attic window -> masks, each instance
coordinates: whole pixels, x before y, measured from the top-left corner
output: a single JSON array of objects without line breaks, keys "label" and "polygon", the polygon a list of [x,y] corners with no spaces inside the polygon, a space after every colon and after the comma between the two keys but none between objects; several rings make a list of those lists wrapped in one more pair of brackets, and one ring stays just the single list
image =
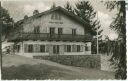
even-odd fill
[{"label": "attic window", "polygon": [[51,15],[51,19],[54,20],[61,20],[61,15],[59,13],[55,13],[55,12]]}]

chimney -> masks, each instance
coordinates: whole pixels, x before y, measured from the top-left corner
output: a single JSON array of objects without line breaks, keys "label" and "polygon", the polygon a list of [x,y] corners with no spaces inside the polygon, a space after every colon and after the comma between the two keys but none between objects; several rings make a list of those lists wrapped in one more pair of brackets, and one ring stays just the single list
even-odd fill
[{"label": "chimney", "polygon": [[27,19],[29,17],[26,15],[25,14],[24,19]]},{"label": "chimney", "polygon": [[53,1],[53,6],[52,4],[51,9],[55,8],[56,6],[56,5]]},{"label": "chimney", "polygon": [[39,11],[38,10],[34,10],[33,13],[33,15],[35,15],[39,14]]}]

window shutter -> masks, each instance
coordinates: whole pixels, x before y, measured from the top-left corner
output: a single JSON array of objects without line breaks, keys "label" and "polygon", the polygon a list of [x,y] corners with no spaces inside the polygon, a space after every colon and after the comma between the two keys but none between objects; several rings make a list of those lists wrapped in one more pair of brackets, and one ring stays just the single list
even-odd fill
[{"label": "window shutter", "polygon": [[83,45],[80,46],[80,51],[83,52]]},{"label": "window shutter", "polygon": [[26,44],[24,44],[24,52],[27,53],[28,53],[28,45]]},{"label": "window shutter", "polygon": [[75,45],[72,45],[72,52],[75,52]]},{"label": "window shutter", "polygon": [[46,52],[49,52],[49,45],[46,45]]},{"label": "window shutter", "polygon": [[37,53],[39,52],[39,45],[38,44],[34,44],[34,52]]},{"label": "window shutter", "polygon": [[77,45],[74,45],[74,52],[77,52]]},{"label": "window shutter", "polygon": [[36,44],[32,45],[34,46],[34,52],[36,52]]},{"label": "window shutter", "polygon": [[37,44],[37,51],[39,54],[40,50],[40,46],[41,45]]},{"label": "window shutter", "polygon": [[67,45],[64,45],[64,51],[67,52]]}]

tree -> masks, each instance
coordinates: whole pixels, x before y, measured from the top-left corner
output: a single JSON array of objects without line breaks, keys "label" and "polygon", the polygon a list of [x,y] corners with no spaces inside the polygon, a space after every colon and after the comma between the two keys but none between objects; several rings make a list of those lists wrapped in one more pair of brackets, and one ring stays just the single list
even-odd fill
[{"label": "tree", "polygon": [[74,14],[75,14],[74,10],[69,2],[67,1],[66,5],[64,5],[64,8],[68,11]]},{"label": "tree", "polygon": [[[80,1],[77,3],[76,4],[75,12],[76,14],[77,15],[88,23],[90,24],[91,30],[90,31],[93,36],[95,36],[97,31],[98,30],[99,30],[101,26],[100,27],[100,22],[96,17],[97,12],[96,14],[96,12],[91,5],[89,1]],[[101,34],[101,32],[98,33]],[[100,31],[102,31],[101,29]]]},{"label": "tree", "polygon": [[[70,4],[68,1],[64,7],[66,10],[78,16],[82,19],[89,24],[89,26],[88,30],[86,30],[86,27],[85,30],[90,32],[91,32],[92,37],[93,36],[96,36],[97,34],[97,30],[99,30],[98,33],[99,36],[100,34],[99,38],[101,41],[102,35],[101,34],[103,30],[100,30],[101,24],[100,26],[100,22],[96,17],[96,12],[93,8],[89,2],[90,1],[78,1],[75,5],[74,9]],[[91,50],[92,48],[92,53],[96,53],[97,52],[96,48],[97,44],[96,43],[96,39],[92,40],[92,44],[91,48],[92,46]]]},{"label": "tree", "polygon": [[[5,36],[5,40],[6,38],[6,37],[10,32],[11,29],[12,31],[14,22],[13,20],[10,16],[7,10],[2,7],[0,7],[0,14],[1,12],[0,17],[2,28],[2,36]],[[3,39],[2,38],[2,40],[3,40]]]},{"label": "tree", "polygon": [[[2,32],[1,34],[2,30],[1,32],[2,28],[2,20],[0,18],[0,54],[1,56],[2,54],[2,47],[1,49],[2,45],[2,41],[1,43],[2,40],[1,38],[2,36]],[[0,3],[0,13],[1,11],[1,1]],[[0,59],[1,60],[2,59],[0,55]],[[2,64],[0,61],[0,65]],[[0,15],[1,17],[1,12]]]},{"label": "tree", "polygon": [[118,11],[118,12],[115,19],[114,20],[111,24],[110,27],[111,28],[116,31],[119,35],[118,40],[119,41],[115,42],[115,49],[113,50],[113,54],[111,60],[112,64],[114,64],[116,68],[115,77],[117,79],[126,79],[127,77],[126,72],[127,74],[126,67],[127,69],[126,62],[126,22],[125,24],[126,20],[126,16],[125,5],[125,1],[108,1],[110,2],[106,2],[105,5],[107,5],[107,10],[108,8],[111,12],[113,9],[117,9]]},{"label": "tree", "polygon": [[[6,40],[4,39],[8,39],[9,35],[12,33],[14,32],[11,32],[15,29],[14,22],[13,18],[11,18],[7,10],[5,9],[1,6],[1,1],[0,4],[0,36],[1,34],[0,39],[0,44],[4,41]],[[0,47],[0,52],[2,55],[2,50]],[[1,44],[0,46],[1,48]]]},{"label": "tree", "polygon": [[[89,23],[90,27],[89,25],[90,29],[89,31],[90,31],[92,36],[96,36],[97,35],[97,31],[98,31],[98,35],[101,35],[101,34],[103,30],[100,30],[101,24],[100,26],[100,21],[96,18],[97,14],[96,16],[97,13],[92,6],[89,1],[80,1],[75,4],[76,8],[73,10],[75,10],[75,14],[77,15],[86,22]],[[97,47],[96,39],[92,40],[92,47],[91,45],[92,49],[92,53],[97,53],[96,47]],[[101,37],[103,36],[99,36]]]},{"label": "tree", "polygon": [[80,1],[76,3],[74,9],[68,1],[64,7],[67,11],[71,12],[76,15],[78,16],[90,25],[90,30],[87,30],[91,32],[91,35],[95,36],[97,33],[96,34],[98,28],[99,32],[98,33],[100,35],[101,34],[103,30],[99,30],[101,26],[100,23],[101,22],[97,19],[96,18],[96,12],[93,8],[89,2],[90,1]]}]

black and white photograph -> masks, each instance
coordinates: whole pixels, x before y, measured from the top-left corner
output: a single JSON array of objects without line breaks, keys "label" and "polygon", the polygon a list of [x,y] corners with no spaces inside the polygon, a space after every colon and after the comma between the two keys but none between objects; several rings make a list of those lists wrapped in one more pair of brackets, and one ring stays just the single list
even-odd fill
[{"label": "black and white photograph", "polygon": [[128,2],[124,0],[5,0],[0,0],[0,42],[1,66],[1,80],[127,80],[127,73],[126,38],[126,15]]}]

